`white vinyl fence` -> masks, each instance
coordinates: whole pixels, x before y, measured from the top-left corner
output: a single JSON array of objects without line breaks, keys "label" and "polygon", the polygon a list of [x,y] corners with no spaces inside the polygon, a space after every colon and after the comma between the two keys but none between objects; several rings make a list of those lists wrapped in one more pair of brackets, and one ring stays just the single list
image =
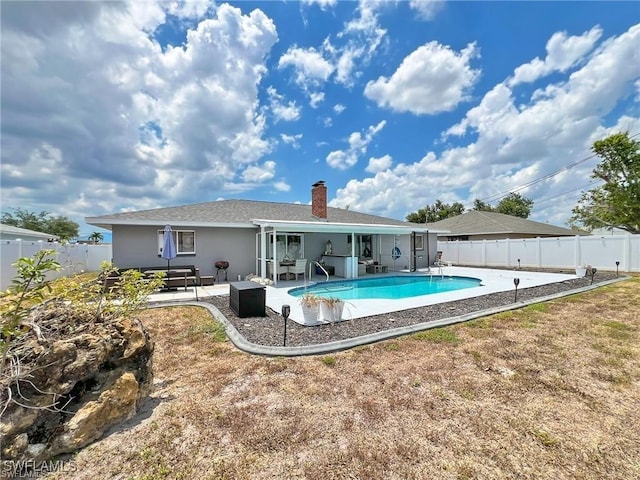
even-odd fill
[{"label": "white vinyl fence", "polygon": [[95,245],[85,244],[61,244],[57,242],[53,242],[14,240],[1,240],[0,245],[0,290],[6,290],[11,285],[11,281],[15,278],[16,271],[12,264],[22,257],[31,257],[38,251],[44,249],[51,249],[56,251],[57,260],[63,268],[60,272],[49,274],[48,279],[53,279],[63,276],[68,276],[79,273],[99,271],[101,263],[112,259],[112,244]]},{"label": "white vinyl fence", "polygon": [[495,267],[524,267],[570,269],[583,265],[589,265],[601,270],[628,272],[640,272],[640,235],[616,235],[614,236],[587,236],[517,239],[460,241],[438,241],[438,250],[443,252],[442,258],[446,262],[461,265]]}]

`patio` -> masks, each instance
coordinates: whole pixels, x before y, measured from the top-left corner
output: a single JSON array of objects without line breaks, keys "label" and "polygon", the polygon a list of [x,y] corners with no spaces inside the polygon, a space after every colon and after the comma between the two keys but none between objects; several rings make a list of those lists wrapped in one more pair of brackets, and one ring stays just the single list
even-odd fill
[{"label": "patio", "polygon": [[[348,320],[369,317],[467,299],[504,292],[514,292],[514,277],[519,279],[519,295],[525,289],[578,279],[575,275],[571,274],[539,272],[523,270],[505,270],[447,266],[429,271],[407,272],[392,272],[385,274],[376,274],[375,277],[398,275],[409,275],[458,276],[478,278],[483,281],[480,287],[413,297],[402,299],[383,299],[349,300],[345,306],[343,319]],[[266,306],[275,312],[280,313],[283,305],[289,305],[291,309],[290,319],[302,325],[302,309],[298,298],[287,293],[291,288],[302,287],[322,280],[315,276],[313,281],[293,280],[281,281],[276,285],[266,287]],[[192,286],[187,291],[181,290],[173,292],[159,292],[152,295],[150,301],[154,303],[159,302],[176,302],[196,299],[195,290]],[[199,299],[229,294],[229,282],[212,286],[197,287]],[[344,280],[341,278],[333,277],[329,280]],[[370,278],[374,275],[367,275],[362,278]],[[600,273],[599,281],[604,274]]]}]

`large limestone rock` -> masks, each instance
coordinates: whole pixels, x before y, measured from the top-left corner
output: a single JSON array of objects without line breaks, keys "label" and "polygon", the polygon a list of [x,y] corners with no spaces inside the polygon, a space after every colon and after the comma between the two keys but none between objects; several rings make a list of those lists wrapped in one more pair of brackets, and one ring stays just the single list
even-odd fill
[{"label": "large limestone rock", "polygon": [[[7,408],[0,419],[0,435],[3,460],[26,460],[43,461],[60,454],[72,452],[98,439],[111,427],[132,417],[140,403],[150,392],[153,380],[152,367],[153,342],[139,321],[126,318],[105,322],[86,316],[71,315],[68,308],[57,306],[54,310],[48,309],[36,321],[41,328],[44,339],[39,340],[32,333],[22,340],[18,353],[21,360],[21,367],[30,371],[30,377],[12,385],[12,396],[20,402],[9,402]],[[4,389],[1,400],[3,405],[7,399]]]}]

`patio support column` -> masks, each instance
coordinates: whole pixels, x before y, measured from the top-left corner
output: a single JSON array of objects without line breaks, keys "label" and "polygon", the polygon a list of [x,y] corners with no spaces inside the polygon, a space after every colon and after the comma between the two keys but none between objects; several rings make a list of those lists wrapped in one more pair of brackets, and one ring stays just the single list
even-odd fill
[{"label": "patio support column", "polygon": [[264,225],[261,226],[260,237],[261,241],[260,242],[260,273],[259,275],[263,278],[268,278],[266,257],[267,251],[267,245],[268,239]]},{"label": "patio support column", "polygon": [[431,263],[430,258],[430,234],[428,230],[427,229],[426,236],[426,246],[427,266],[427,270],[430,271],[430,267]]},{"label": "patio support column", "polygon": [[410,272],[415,272],[416,270],[416,251],[415,247],[416,237],[416,233],[414,230],[411,234],[411,246],[410,250],[411,254],[410,263]]},{"label": "patio support column", "polygon": [[273,277],[274,285],[277,285],[278,281],[278,272],[277,274],[279,262],[277,256],[277,232],[276,228],[273,228],[273,239],[272,250],[273,254],[272,265],[272,273]]},{"label": "patio support column", "polygon": [[357,261],[354,261],[355,255],[355,240],[356,242],[355,232],[352,232],[351,235],[352,239],[351,246],[351,255],[352,259],[349,263],[351,270],[350,278],[356,278],[358,273],[357,269],[357,265],[358,265]]}]

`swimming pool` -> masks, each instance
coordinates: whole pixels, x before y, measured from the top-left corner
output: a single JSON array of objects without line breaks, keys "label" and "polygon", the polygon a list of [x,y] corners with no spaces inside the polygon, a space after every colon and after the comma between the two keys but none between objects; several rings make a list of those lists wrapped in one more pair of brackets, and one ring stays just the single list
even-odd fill
[{"label": "swimming pool", "polygon": [[470,277],[448,276],[426,276],[404,275],[402,276],[386,276],[374,278],[322,282],[305,287],[293,288],[287,292],[294,297],[299,297],[306,293],[310,293],[322,297],[338,298],[344,300],[379,299],[400,299],[445,292],[480,286],[480,279]]}]

